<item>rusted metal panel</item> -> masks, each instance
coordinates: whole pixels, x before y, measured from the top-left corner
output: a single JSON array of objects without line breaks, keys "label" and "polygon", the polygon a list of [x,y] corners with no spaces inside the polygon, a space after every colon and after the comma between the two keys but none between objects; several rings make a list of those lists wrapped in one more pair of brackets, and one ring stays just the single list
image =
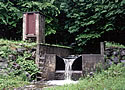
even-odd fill
[{"label": "rusted metal panel", "polygon": [[36,19],[35,14],[35,13],[27,13],[26,16],[26,35],[35,35],[36,33],[35,26],[36,28],[35,24],[36,26],[35,21]]},{"label": "rusted metal panel", "polygon": [[36,41],[36,43],[45,43],[45,16],[40,14],[40,12],[25,12],[27,13],[23,13],[23,40],[27,40]]}]

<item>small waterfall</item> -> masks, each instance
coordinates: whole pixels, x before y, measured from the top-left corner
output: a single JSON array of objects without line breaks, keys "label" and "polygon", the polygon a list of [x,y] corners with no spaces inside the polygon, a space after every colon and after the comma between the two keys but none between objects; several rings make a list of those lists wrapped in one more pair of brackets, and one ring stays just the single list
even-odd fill
[{"label": "small waterfall", "polygon": [[65,63],[65,80],[71,80],[72,72],[72,65],[75,60],[76,59],[64,59],[66,58],[63,59]]},{"label": "small waterfall", "polygon": [[47,84],[50,85],[60,85],[71,84],[75,84],[79,82],[77,81],[75,81],[71,80],[72,72],[72,65],[73,63],[76,59],[77,58],[80,56],[71,55],[65,58],[63,58],[65,65],[65,74],[64,72],[65,76],[65,78],[64,76],[65,80],[55,80],[47,81]]}]

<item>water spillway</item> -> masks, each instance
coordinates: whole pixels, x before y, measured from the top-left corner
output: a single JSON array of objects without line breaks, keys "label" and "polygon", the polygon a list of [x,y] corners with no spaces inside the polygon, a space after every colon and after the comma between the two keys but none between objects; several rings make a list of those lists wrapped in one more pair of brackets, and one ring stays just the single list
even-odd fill
[{"label": "water spillway", "polygon": [[88,73],[93,70],[95,70],[96,63],[97,63],[102,60],[103,60],[103,56],[99,54],[88,54],[76,55],[78,56],[74,55],[71,55],[67,57],[63,58],[58,56],[54,54],[48,54],[47,58],[46,59],[47,64],[46,67],[47,68],[45,73],[47,72],[46,76],[48,76],[47,83],[51,85],[61,85],[73,83],[77,83],[77,80],[82,76]]},{"label": "water spillway", "polygon": [[[77,72],[78,75],[80,73],[81,75],[82,71],[73,71],[72,66],[73,64],[75,60],[79,60],[82,58],[78,59],[77,58],[81,57],[79,56],[71,55],[67,57],[66,58],[62,58],[58,57],[56,63],[56,70],[55,74],[56,72],[55,76],[55,80],[48,81],[49,84],[52,85],[59,85],[70,84],[70,83],[74,84],[78,82],[79,81],[73,81],[72,78],[73,74]],[[74,64],[74,65],[78,65],[76,64]]]},{"label": "water spillway", "polygon": [[64,58],[57,58],[56,63],[55,78],[57,80],[65,80],[63,79],[67,80],[71,80],[69,79],[76,80],[77,80],[81,77],[82,73],[82,56],[78,55],[77,56],[75,55],[69,55],[68,57]]},{"label": "water spillway", "polygon": [[72,72],[72,65],[75,59],[64,59],[66,58],[63,59],[65,63],[65,75],[64,73],[65,77],[64,76],[65,80],[71,80]]}]

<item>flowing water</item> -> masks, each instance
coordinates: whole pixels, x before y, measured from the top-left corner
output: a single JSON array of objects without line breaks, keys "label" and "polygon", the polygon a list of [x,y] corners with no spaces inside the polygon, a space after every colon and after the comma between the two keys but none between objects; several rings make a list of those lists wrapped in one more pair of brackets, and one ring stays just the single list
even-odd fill
[{"label": "flowing water", "polygon": [[65,74],[64,78],[66,79],[64,80],[52,80],[47,82],[47,84],[52,85],[59,85],[70,84],[74,84],[79,82],[77,81],[75,81],[71,80],[72,72],[72,65],[75,60],[77,57],[71,56],[67,58],[63,58],[65,65],[65,73],[63,74]]},{"label": "flowing water", "polygon": [[20,88],[20,90],[37,90],[35,89],[40,90],[44,87],[54,85],[60,85],[71,84],[75,84],[79,82],[77,81],[75,81],[71,80],[72,74],[72,65],[76,58],[79,58],[75,56],[69,56],[71,57],[63,58],[65,65],[65,74],[64,72],[65,78],[64,76],[65,80],[53,80],[45,82],[41,82],[31,85],[29,85],[25,87]]},{"label": "flowing water", "polygon": [[63,59],[65,63],[65,80],[71,80],[72,72],[72,65],[75,59]]}]

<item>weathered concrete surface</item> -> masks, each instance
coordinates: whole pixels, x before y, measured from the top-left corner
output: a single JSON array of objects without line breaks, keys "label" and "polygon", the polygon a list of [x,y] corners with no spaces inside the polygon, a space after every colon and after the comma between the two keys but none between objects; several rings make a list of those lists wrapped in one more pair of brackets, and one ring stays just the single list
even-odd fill
[{"label": "weathered concrete surface", "polygon": [[55,54],[60,57],[66,57],[71,54],[72,49],[68,48],[59,47],[55,46],[45,45],[41,44],[37,44],[36,57],[36,59],[35,60],[37,65],[39,66],[39,63],[40,59],[44,59],[43,62],[45,59],[45,55],[48,54]]},{"label": "weathered concrete surface", "polygon": [[40,48],[40,53],[45,54],[55,54],[60,57],[66,57],[71,54],[71,49],[67,48],[60,47],[54,46],[44,45],[40,44],[39,43],[40,47],[39,50]]},{"label": "weathered concrete surface", "polygon": [[46,68],[47,78],[45,79],[50,80],[54,80],[55,78],[55,74],[56,60],[56,55],[54,54],[46,54],[46,66],[47,70]]},{"label": "weathered concrete surface", "polygon": [[[97,64],[101,64],[100,63],[104,64],[104,56],[100,54],[82,54],[82,59],[81,57],[82,61],[81,63],[82,69],[83,70],[73,70],[72,78],[73,80],[77,80],[82,76],[87,74],[91,72],[94,72],[96,70],[97,66]],[[47,80],[56,80],[54,79],[59,80],[63,80],[64,78],[64,72],[57,72],[56,70],[56,66],[57,58],[56,54],[46,54],[45,57],[45,61],[44,61],[45,63],[41,66],[45,68],[43,69],[42,67],[41,71],[43,71],[43,76],[41,77],[44,77],[46,81]],[[63,70],[58,70],[61,71]],[[79,67],[78,65],[77,67]],[[65,71],[65,68],[64,69]]]},{"label": "weathered concrete surface", "polygon": [[[65,78],[65,71],[63,70],[61,71],[56,71],[55,74],[55,80],[64,80]],[[72,71],[72,74],[71,79],[74,80],[79,80],[80,77],[83,76],[82,71]]]},{"label": "weathered concrete surface", "polygon": [[100,54],[82,54],[82,68],[83,74],[87,74],[87,73],[95,71],[98,63],[102,63],[103,65],[104,61],[104,56]]},{"label": "weathered concrete surface", "polygon": [[37,78],[41,78],[43,80],[54,80],[55,75],[53,74],[55,74],[56,62],[56,57],[57,55],[61,57],[65,57],[71,54],[71,49],[67,48],[64,48],[55,46],[51,46],[39,44],[37,46],[36,57],[35,61],[41,72],[40,73],[41,75]]},{"label": "weathered concrete surface", "polygon": [[[72,54],[72,49],[68,48],[64,48],[60,47],[47,45],[39,44],[37,46],[36,62],[42,73],[41,76],[42,78],[46,78],[43,80],[49,80],[60,79],[64,79],[64,73],[57,73],[56,70],[57,60],[57,56],[63,58],[67,57],[67,56]],[[104,63],[104,46],[102,42],[101,45],[101,54],[81,54],[82,57],[78,60],[76,60],[73,65],[73,71],[82,71],[82,73],[74,73],[72,74],[72,78],[73,80],[77,80],[80,76],[84,76],[83,75],[88,73],[91,72],[95,71],[96,67],[97,64],[100,63]],[[77,61],[79,61],[76,64],[75,63]],[[59,62],[61,63],[63,62]],[[60,65],[62,64],[58,64]],[[65,68],[64,69],[65,71]]]}]

